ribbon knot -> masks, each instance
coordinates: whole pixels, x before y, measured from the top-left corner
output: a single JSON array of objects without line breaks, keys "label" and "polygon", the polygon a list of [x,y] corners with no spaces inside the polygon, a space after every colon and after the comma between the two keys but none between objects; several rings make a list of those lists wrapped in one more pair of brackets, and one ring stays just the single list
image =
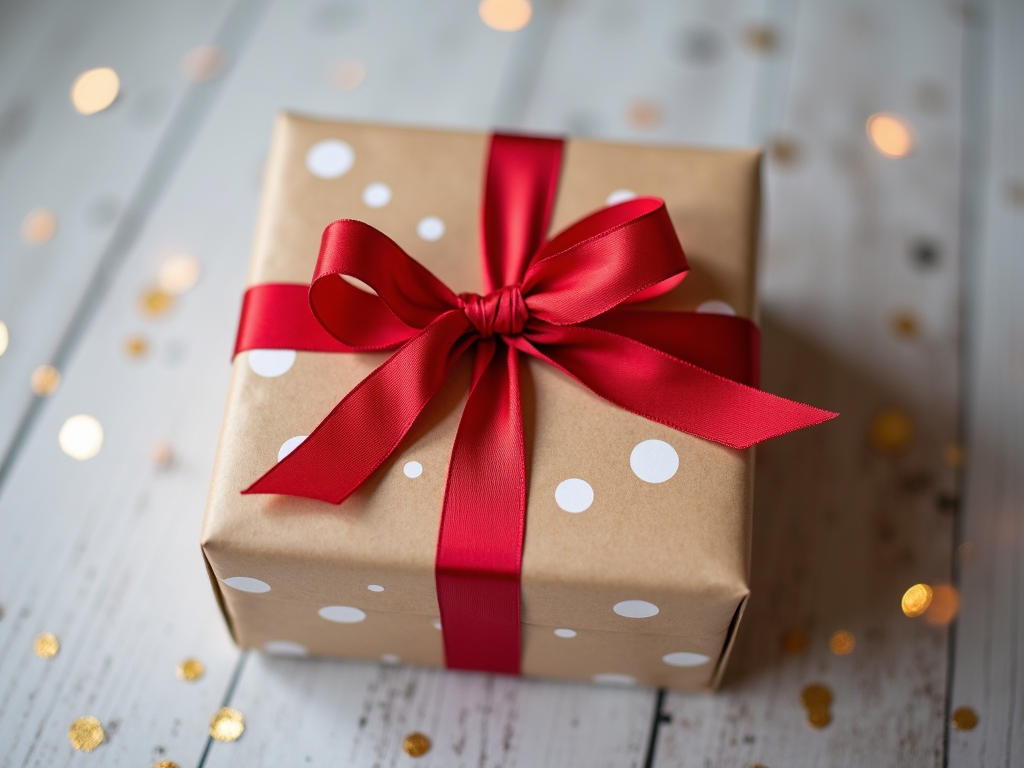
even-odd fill
[{"label": "ribbon knot", "polygon": [[473,326],[484,340],[496,334],[503,336],[515,336],[521,333],[530,316],[518,285],[508,285],[483,296],[473,293],[459,294],[458,299],[459,306]]}]

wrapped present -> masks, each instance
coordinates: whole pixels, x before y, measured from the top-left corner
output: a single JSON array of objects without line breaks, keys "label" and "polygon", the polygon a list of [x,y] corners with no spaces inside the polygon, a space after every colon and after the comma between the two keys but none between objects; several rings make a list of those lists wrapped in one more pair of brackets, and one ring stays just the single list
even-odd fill
[{"label": "wrapped present", "polygon": [[720,677],[748,595],[753,443],[833,415],[758,391],[755,266],[758,235],[759,154],[449,132],[333,122],[281,115],[275,127],[225,416],[202,535],[211,580],[234,637],[240,646],[282,652],[687,689],[713,688]]}]

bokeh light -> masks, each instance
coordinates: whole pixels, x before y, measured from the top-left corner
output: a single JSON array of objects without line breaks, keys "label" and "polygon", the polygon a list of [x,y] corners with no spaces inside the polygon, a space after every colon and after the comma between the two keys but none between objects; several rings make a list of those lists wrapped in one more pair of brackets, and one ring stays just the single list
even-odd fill
[{"label": "bokeh light", "polygon": [[49,241],[54,237],[57,227],[57,218],[53,212],[44,208],[36,208],[29,212],[22,221],[21,234],[23,242],[29,245],[40,245]]},{"label": "bokeh light", "polygon": [[487,26],[493,29],[501,31],[518,31],[528,24],[532,15],[532,8],[529,0],[483,0],[478,7],[480,17]]},{"label": "bokeh light", "polygon": [[0,356],[2,356],[7,350],[9,343],[9,333],[7,325],[2,321],[0,321]]},{"label": "bokeh light", "polygon": [[101,450],[104,436],[101,424],[95,417],[85,414],[80,414],[68,418],[61,427],[58,437],[59,444],[63,452],[75,459],[83,461],[95,457]]},{"label": "bokeh light", "polygon": [[870,426],[870,440],[873,447],[877,452],[885,454],[893,454],[905,451],[912,442],[914,433],[912,421],[904,411],[890,408],[877,413]]},{"label": "bokeh light", "polygon": [[328,75],[328,81],[331,87],[341,91],[352,91],[361,85],[367,76],[367,67],[361,60],[349,57],[337,61],[331,68]]},{"label": "bokeh light", "polygon": [[909,617],[915,617],[919,616],[925,612],[931,604],[933,597],[933,589],[928,585],[919,583],[907,589],[902,598],[901,605],[904,614]]},{"label": "bokeh light", "polygon": [[914,144],[914,139],[910,128],[903,118],[893,114],[879,113],[869,117],[866,127],[869,138],[877,150],[886,157],[895,158],[904,157],[912,151]]},{"label": "bokeh light", "polygon": [[184,252],[173,256],[164,261],[159,270],[158,281],[159,287],[168,294],[174,296],[183,294],[193,287],[198,280],[200,273],[200,266],[194,257]]},{"label": "bokeh light", "polygon": [[30,379],[30,386],[32,391],[36,396],[45,397],[54,394],[60,385],[61,377],[59,372],[54,366],[47,364],[39,366],[33,370]]},{"label": "bokeh light", "polygon": [[836,655],[846,655],[852,652],[857,644],[854,636],[849,630],[838,630],[832,634],[829,640],[829,647],[832,653]]},{"label": "bokeh light", "polygon": [[215,79],[224,69],[226,57],[222,49],[215,45],[201,45],[191,49],[184,54],[180,62],[180,70],[184,78],[190,82],[199,83],[205,82]]},{"label": "bokeh light", "polygon": [[115,100],[119,92],[120,82],[117,73],[112,69],[104,67],[89,70],[82,73],[76,78],[71,88],[70,96],[74,108],[83,115],[91,115],[102,111],[110,106]]},{"label": "bokeh light", "polygon": [[925,621],[932,626],[945,626],[952,622],[958,614],[960,606],[960,597],[956,588],[949,584],[937,584],[932,586],[933,595],[931,603],[925,611],[923,615]]}]

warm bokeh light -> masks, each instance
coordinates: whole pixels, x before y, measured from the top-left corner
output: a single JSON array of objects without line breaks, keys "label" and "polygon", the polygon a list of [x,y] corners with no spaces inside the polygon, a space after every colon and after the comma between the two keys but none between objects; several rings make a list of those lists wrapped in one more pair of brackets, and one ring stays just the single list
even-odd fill
[{"label": "warm bokeh light", "polygon": [[800,653],[807,649],[809,642],[808,633],[802,629],[797,628],[784,631],[781,641],[782,646],[785,652],[790,653]]},{"label": "warm bokeh light", "polygon": [[330,69],[328,80],[331,87],[343,91],[351,91],[360,86],[366,78],[367,70],[366,66],[361,60],[354,58],[344,58],[335,63]]},{"label": "warm bokeh light", "polygon": [[866,125],[868,136],[877,150],[884,155],[891,158],[902,158],[912,151],[914,143],[913,135],[909,126],[901,117],[891,114],[879,113],[871,116],[868,120]]},{"label": "warm bokeh light", "polygon": [[963,465],[966,458],[966,452],[961,444],[955,442],[949,444],[944,448],[943,457],[946,464],[950,467],[956,469]]},{"label": "warm bokeh light", "polygon": [[2,356],[7,350],[9,342],[9,332],[6,324],[2,321],[0,321],[0,356]]},{"label": "warm bokeh light", "polygon": [[166,291],[158,287],[145,288],[139,298],[139,305],[143,314],[154,317],[162,315],[170,311],[174,304],[174,297]]},{"label": "warm bokeh light", "polygon": [[483,0],[479,6],[479,15],[485,24],[493,29],[501,31],[518,31],[528,24],[532,15],[532,8],[529,0]]},{"label": "warm bokeh light", "polygon": [[198,280],[200,273],[200,266],[194,257],[184,252],[173,256],[164,261],[159,270],[158,283],[160,288],[165,292],[173,296],[180,295],[186,292],[194,286]]},{"label": "warm bokeh light", "polygon": [[226,61],[226,57],[222,49],[215,45],[202,45],[191,49],[184,54],[180,62],[180,71],[186,80],[197,83],[206,82],[216,78],[223,70]]},{"label": "warm bokeh light", "polygon": [[629,107],[627,115],[630,125],[635,128],[642,129],[647,129],[656,126],[661,120],[661,111],[657,105],[649,101],[640,100],[632,103]]},{"label": "warm bokeh light", "polygon": [[845,655],[850,653],[855,649],[856,641],[852,633],[847,630],[838,630],[832,634],[829,640],[829,646],[832,653],[836,655]]},{"label": "warm bokeh light", "polygon": [[103,442],[103,430],[101,424],[95,417],[85,414],[80,414],[68,418],[61,427],[58,437],[59,444],[63,452],[75,459],[83,461],[94,457],[100,452]]},{"label": "warm bokeh light", "polygon": [[933,594],[931,603],[923,614],[925,622],[934,626],[945,626],[952,622],[958,614],[960,606],[960,597],[956,588],[949,584],[937,584],[932,587]]},{"label": "warm bokeh light", "polygon": [[80,113],[84,115],[91,115],[99,112],[109,107],[115,100],[119,92],[120,81],[116,72],[112,69],[104,67],[85,71],[77,77],[72,85],[70,95],[73,106]]},{"label": "warm bokeh light", "polygon": [[904,594],[901,603],[902,610],[907,617],[917,617],[924,613],[928,608],[932,602],[933,594],[931,587],[926,584],[916,584],[908,589]]},{"label": "warm bokeh light", "polygon": [[909,447],[913,439],[913,426],[908,414],[898,409],[886,409],[879,412],[872,421],[870,432],[870,438],[873,448],[880,453],[892,454],[904,451]]},{"label": "warm bokeh light", "polygon": [[21,234],[23,242],[30,245],[38,245],[48,242],[54,237],[57,227],[57,219],[53,212],[44,208],[37,208],[29,212],[22,221]]},{"label": "warm bokeh light", "polygon": [[59,371],[53,366],[48,364],[38,366],[32,373],[30,380],[30,386],[33,393],[38,396],[43,397],[52,395],[56,391],[60,384],[61,378]]}]

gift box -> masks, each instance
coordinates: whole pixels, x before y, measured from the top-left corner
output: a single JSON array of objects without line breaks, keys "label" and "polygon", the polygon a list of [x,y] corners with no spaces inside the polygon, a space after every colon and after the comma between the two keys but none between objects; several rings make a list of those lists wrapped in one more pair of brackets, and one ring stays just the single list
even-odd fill
[{"label": "gift box", "polygon": [[[719,681],[748,597],[753,450],[733,448],[636,415],[605,400],[557,368],[523,354],[520,373],[526,461],[525,521],[516,607],[521,674],[689,689],[712,689]],[[473,610],[487,611],[487,599],[465,599],[455,638],[439,603],[438,542],[452,447],[476,372],[470,353],[459,359],[408,433],[365,482],[339,504],[291,495],[242,493],[315,429],[341,400],[393,353],[248,347],[239,342],[202,533],[202,546],[215,593],[238,645],[271,652],[444,666],[455,642],[484,647],[493,639],[485,633],[474,638]],[[483,293],[480,213],[488,167],[488,135],[323,121],[283,114],[275,126],[248,281],[250,286],[309,286],[323,248],[330,249],[324,227],[339,219],[356,219],[379,229],[460,296]],[[684,281],[644,303],[642,309],[755,319],[760,153],[638,146],[574,139],[562,143],[549,231],[553,233],[597,209],[638,195],[662,198],[691,270]],[[363,448],[355,437],[322,459],[330,468]],[[284,319],[264,307],[263,333],[271,339]],[[756,336],[738,356],[756,368]]]}]

